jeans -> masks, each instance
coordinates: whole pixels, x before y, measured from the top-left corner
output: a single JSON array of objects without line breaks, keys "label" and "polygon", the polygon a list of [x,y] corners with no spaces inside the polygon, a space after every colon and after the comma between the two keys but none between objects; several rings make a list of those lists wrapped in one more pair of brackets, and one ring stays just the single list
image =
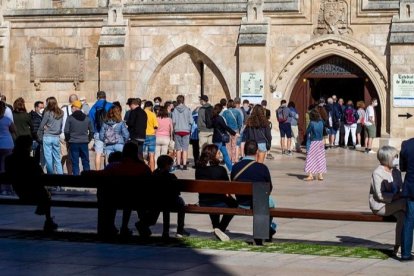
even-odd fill
[{"label": "jeans", "polygon": [[60,145],[59,136],[44,136],[43,141],[43,146],[44,154],[46,165],[47,173],[50,174],[54,174],[56,171],[56,174],[63,174],[62,164],[61,163],[61,156]]},{"label": "jeans", "polygon": [[[214,230],[214,228],[218,228],[223,232],[225,232],[233,217],[233,215],[223,215],[220,221],[220,215],[215,214],[211,214],[210,217],[212,224]],[[218,207],[227,208],[236,208],[238,205],[237,201],[232,197],[226,197],[224,201],[222,202],[211,203],[205,204],[207,203],[199,202],[200,206]]]},{"label": "jeans", "polygon": [[70,157],[71,155],[72,169],[73,175],[78,175],[80,174],[79,163],[79,157],[81,158],[83,170],[86,171],[90,170],[89,153],[88,147],[88,143],[70,143],[69,145]]},{"label": "jeans", "polygon": [[408,199],[407,204],[405,220],[402,233],[402,237],[401,256],[403,258],[410,258],[412,249],[413,241],[414,219],[414,200]]},{"label": "jeans", "polygon": [[124,144],[116,144],[112,145],[106,145],[104,148],[105,156],[108,158],[111,153],[116,152],[122,152],[123,150]]},{"label": "jeans", "polygon": [[[273,220],[273,217],[270,217],[269,220],[269,226],[274,230],[278,229],[277,228],[277,224],[276,221]],[[276,206],[276,202],[270,195],[269,198],[269,202],[268,200],[269,208],[275,208]],[[237,207],[244,209],[250,209],[253,207],[250,205],[241,204]]]},{"label": "jeans", "polygon": [[221,152],[223,156],[224,161],[228,170],[231,171],[232,169],[232,163],[230,159],[229,155],[227,151],[226,145],[222,143],[215,143],[215,144]]}]

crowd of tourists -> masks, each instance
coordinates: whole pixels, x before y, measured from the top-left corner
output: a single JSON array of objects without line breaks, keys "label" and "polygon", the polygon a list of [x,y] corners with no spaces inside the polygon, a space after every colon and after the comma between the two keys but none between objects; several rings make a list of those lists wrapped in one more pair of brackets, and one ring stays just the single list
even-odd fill
[{"label": "crowd of tourists", "polygon": [[[266,108],[267,101],[254,105],[239,99],[222,100],[213,106],[206,95],[200,96],[200,105],[192,110],[185,105],[185,96],[179,95],[176,100],[163,103],[161,97],[156,97],[153,102],[131,97],[126,103],[129,108],[122,119],[122,108],[120,102],[108,102],[104,91],[98,91],[96,103],[89,107],[84,98],[79,99],[75,93],[69,97],[69,104],[60,107],[55,97],[48,97],[45,102],[36,101],[31,112],[27,113],[24,99],[20,97],[14,101],[13,106],[8,105],[3,95],[0,104],[0,172],[5,171],[19,180],[22,176],[19,168],[23,166],[30,175],[53,174],[63,174],[63,168],[66,164],[68,174],[79,175],[81,162],[83,171],[90,171],[89,150],[91,146],[95,154],[95,168],[103,175],[132,175],[157,178],[157,183],[164,183],[162,205],[164,227],[162,237],[169,237],[169,211],[178,211],[176,236],[180,237],[190,235],[184,228],[184,202],[177,187],[177,177],[171,172],[177,169],[188,170],[188,148],[192,145],[195,174],[195,179],[206,180],[229,180],[272,183],[269,169],[263,164],[265,159],[274,159],[269,151],[272,139],[271,111]],[[366,109],[363,102],[358,102],[356,109],[351,101],[345,102],[334,95],[326,100],[322,98],[305,113],[306,125],[306,156],[305,171],[308,175],[305,180],[322,180],[326,169],[325,151],[341,144],[341,128],[344,133],[342,145],[354,149],[364,144],[366,153],[375,153],[372,149],[372,141],[376,134],[375,119],[376,98]],[[380,163],[372,175],[369,205],[374,213],[381,216],[393,216],[397,217],[394,253],[401,251],[401,260],[411,260],[414,220],[414,139],[403,142],[400,154],[394,147],[382,146],[376,155]],[[301,146],[302,140],[298,132],[299,115],[293,102],[282,101],[275,114],[280,130],[282,155],[291,156],[293,151],[302,152]],[[41,185],[29,185],[23,180],[13,182],[14,191],[22,199],[36,199],[37,205],[36,214],[46,216],[44,228],[48,232],[58,228],[50,213],[50,193]],[[205,206],[252,208],[252,198],[244,196],[199,194],[199,205]],[[98,230],[103,234],[131,236],[132,232],[128,227],[132,209],[124,209],[122,224],[119,231],[114,224],[116,209],[109,208]],[[220,240],[230,240],[226,231],[232,219],[232,215],[210,215],[213,232]],[[139,220],[135,225],[141,237],[151,235],[150,226],[156,223],[160,212],[141,212],[137,212]],[[276,223],[269,217],[269,240],[276,232]],[[11,187],[2,185],[2,194],[12,193]],[[269,196],[269,207],[275,207],[275,201]],[[401,176],[401,171],[407,171],[404,182]],[[98,199],[106,194],[98,191]],[[364,131],[365,141],[360,140]]]}]

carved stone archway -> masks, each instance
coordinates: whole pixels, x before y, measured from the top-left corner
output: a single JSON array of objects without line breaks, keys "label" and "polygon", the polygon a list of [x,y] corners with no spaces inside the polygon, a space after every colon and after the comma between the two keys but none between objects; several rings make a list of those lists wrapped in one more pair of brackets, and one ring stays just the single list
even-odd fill
[{"label": "carved stone archway", "polygon": [[[232,70],[225,70],[226,66],[226,57],[220,55],[215,46],[211,41],[201,37],[196,37],[191,33],[182,33],[180,36],[172,37],[159,47],[155,49],[153,53],[144,65],[141,71],[139,72],[140,78],[136,85],[135,90],[132,92],[139,97],[141,97],[146,94],[151,83],[159,70],[170,60],[184,52],[191,52],[196,53],[197,57],[201,59],[210,69],[212,69],[220,82],[226,95],[225,96],[229,98],[233,96],[229,91],[236,91],[236,78],[230,74]],[[209,57],[214,57],[214,60],[213,60]]]},{"label": "carved stone archway", "polygon": [[289,99],[294,87],[302,73],[313,64],[329,56],[336,55],[349,60],[361,68],[372,82],[378,94],[379,99],[381,103],[381,121],[383,122],[381,133],[389,133],[389,123],[387,109],[389,104],[388,99],[388,74],[385,66],[381,60],[369,49],[360,43],[348,37],[340,37],[333,35],[326,35],[317,38],[298,48],[287,58],[278,74],[274,76],[270,84],[270,89],[272,93],[277,93],[277,97]]}]

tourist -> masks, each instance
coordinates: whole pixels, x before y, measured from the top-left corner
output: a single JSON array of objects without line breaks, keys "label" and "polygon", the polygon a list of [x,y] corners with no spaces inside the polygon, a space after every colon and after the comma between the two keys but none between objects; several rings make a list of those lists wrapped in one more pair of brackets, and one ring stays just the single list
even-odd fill
[{"label": "tourist", "polygon": [[184,103],[185,97],[182,95],[177,96],[177,101],[178,105],[174,109],[172,118],[174,130],[174,136],[176,156],[176,162],[177,168],[183,170],[187,170],[188,149],[189,145],[190,138],[191,126],[193,122],[193,119],[190,108],[187,107]]},{"label": "tourist", "polygon": [[323,139],[323,130],[324,126],[323,122],[319,113],[316,109],[311,110],[309,115],[310,119],[310,122],[305,134],[310,139],[310,143],[309,150],[307,153],[305,167],[305,172],[308,173],[308,177],[304,178],[305,181],[310,181],[314,180],[313,174],[317,174],[317,179],[321,181],[323,180],[323,173],[326,173],[326,162],[325,149]]},{"label": "tourist", "polygon": [[394,216],[397,220],[395,232],[395,243],[393,253],[396,254],[401,245],[401,238],[405,216],[406,200],[402,196],[402,182],[401,173],[397,167],[399,164],[398,152],[396,148],[389,146],[382,146],[377,153],[377,158],[380,164],[374,171],[372,174],[369,198],[369,204],[373,213],[382,216]]},{"label": "tourist", "polygon": [[376,98],[371,99],[371,103],[366,109],[365,117],[364,121],[365,127],[365,153],[376,153],[372,149],[373,140],[376,136],[376,119],[375,108],[378,104],[378,102]]}]

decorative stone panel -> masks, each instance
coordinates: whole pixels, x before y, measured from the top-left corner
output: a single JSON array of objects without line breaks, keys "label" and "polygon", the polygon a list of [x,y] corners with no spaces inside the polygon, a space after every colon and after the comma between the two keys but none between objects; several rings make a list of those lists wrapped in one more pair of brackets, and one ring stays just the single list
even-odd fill
[{"label": "decorative stone panel", "polygon": [[82,49],[49,48],[43,49],[32,49],[30,57],[30,81],[35,83],[42,82],[72,82],[77,83],[80,81],[84,81],[84,50]]}]

